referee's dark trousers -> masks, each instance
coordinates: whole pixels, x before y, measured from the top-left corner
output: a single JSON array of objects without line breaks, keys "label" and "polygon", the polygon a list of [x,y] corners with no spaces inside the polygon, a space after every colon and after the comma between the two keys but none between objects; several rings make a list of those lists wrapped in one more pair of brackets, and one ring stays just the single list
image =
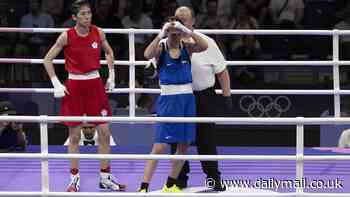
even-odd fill
[{"label": "referee's dark trousers", "polygon": [[[215,123],[197,123],[196,137],[196,141],[197,149],[199,155],[216,155],[217,153],[215,135]],[[197,117],[211,117],[215,116],[216,97],[215,88],[211,87],[200,91],[193,91],[196,99],[196,109]],[[218,167],[218,161],[201,161],[202,168],[203,172],[207,175],[207,178],[211,178],[216,181],[220,181],[220,173]],[[188,176],[187,175],[190,171],[189,163],[190,162],[186,161],[178,177],[179,187],[185,188],[187,185]],[[176,144],[171,144],[171,152],[173,155],[176,151]]]}]

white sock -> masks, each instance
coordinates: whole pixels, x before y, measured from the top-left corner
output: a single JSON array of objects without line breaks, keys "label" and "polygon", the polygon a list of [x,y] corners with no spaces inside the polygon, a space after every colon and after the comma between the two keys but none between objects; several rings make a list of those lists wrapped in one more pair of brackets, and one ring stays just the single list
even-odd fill
[{"label": "white sock", "polygon": [[111,173],[100,172],[100,177],[103,179],[108,179],[108,178],[110,174]]},{"label": "white sock", "polygon": [[80,177],[79,173],[75,174],[76,175],[71,174],[71,178]]}]

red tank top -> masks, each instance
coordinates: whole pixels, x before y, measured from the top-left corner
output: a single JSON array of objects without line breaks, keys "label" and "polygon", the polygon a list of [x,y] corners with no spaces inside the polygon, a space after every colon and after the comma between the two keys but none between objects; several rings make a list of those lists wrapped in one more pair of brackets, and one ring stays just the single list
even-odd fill
[{"label": "red tank top", "polygon": [[65,64],[65,68],[69,73],[80,74],[86,73],[100,68],[100,61],[101,41],[99,32],[97,26],[91,25],[89,34],[84,37],[79,36],[74,28],[70,28],[67,32],[67,44],[64,48]]}]

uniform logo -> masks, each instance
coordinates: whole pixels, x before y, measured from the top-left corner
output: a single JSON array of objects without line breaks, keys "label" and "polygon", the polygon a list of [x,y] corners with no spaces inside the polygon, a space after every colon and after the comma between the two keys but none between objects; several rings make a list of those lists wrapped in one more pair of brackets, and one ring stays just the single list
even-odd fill
[{"label": "uniform logo", "polygon": [[105,109],[104,108],[101,112],[102,117],[103,116],[107,116],[107,110]]},{"label": "uniform logo", "polygon": [[91,45],[92,48],[97,49],[98,47],[98,43],[97,42],[93,42]]},{"label": "uniform logo", "polygon": [[187,62],[188,61],[184,60],[183,59],[182,64],[187,64]]}]

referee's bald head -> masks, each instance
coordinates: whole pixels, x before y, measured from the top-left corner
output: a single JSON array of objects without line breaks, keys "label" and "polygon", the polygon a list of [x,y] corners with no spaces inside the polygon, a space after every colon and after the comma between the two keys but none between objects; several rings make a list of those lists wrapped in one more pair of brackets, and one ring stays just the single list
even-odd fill
[{"label": "referee's bald head", "polygon": [[184,6],[180,6],[182,7],[177,8],[175,12],[175,17],[179,20],[187,27],[191,29],[193,28],[194,22],[194,14],[192,9],[188,7]]}]

